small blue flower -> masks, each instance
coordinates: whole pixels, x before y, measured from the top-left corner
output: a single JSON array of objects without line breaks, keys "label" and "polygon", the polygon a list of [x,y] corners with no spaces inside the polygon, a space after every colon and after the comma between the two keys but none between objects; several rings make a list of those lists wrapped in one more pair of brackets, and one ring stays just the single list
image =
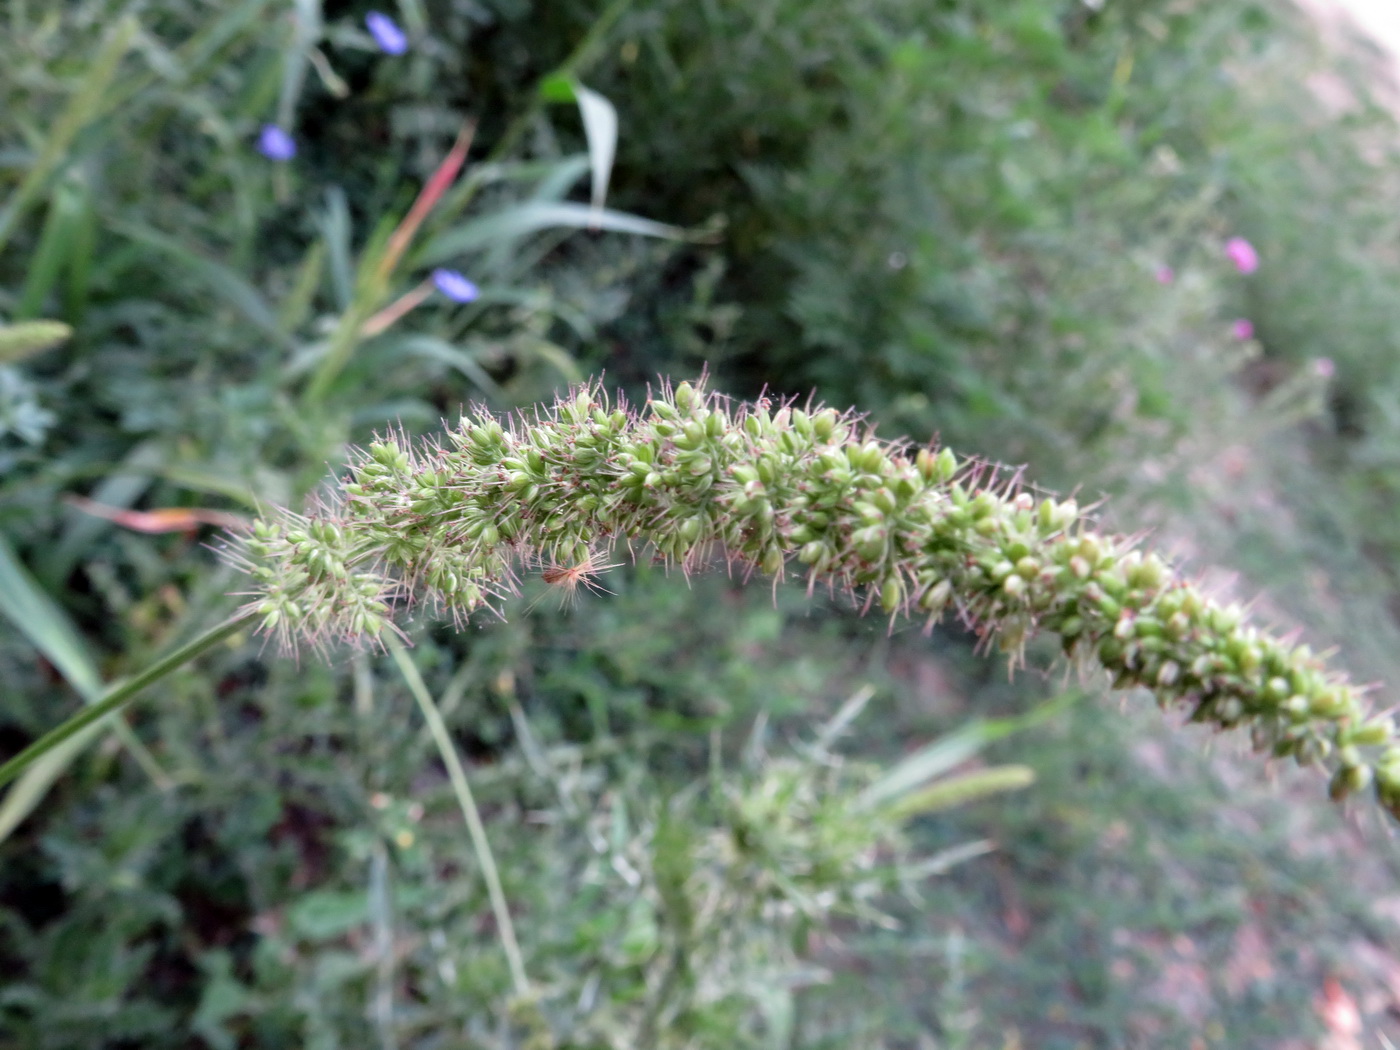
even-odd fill
[{"label": "small blue flower", "polygon": [[371,11],[366,16],[365,21],[367,29],[379,47],[384,53],[395,56],[404,54],[408,48],[408,40],[401,28],[389,16],[377,11]]},{"label": "small blue flower", "polygon": [[270,160],[281,162],[289,161],[295,157],[297,152],[296,143],[288,133],[275,124],[263,125],[258,141],[258,150]]},{"label": "small blue flower", "polygon": [[437,289],[450,299],[459,303],[470,303],[479,297],[480,291],[477,285],[465,277],[460,272],[443,268],[433,270],[432,279]]}]

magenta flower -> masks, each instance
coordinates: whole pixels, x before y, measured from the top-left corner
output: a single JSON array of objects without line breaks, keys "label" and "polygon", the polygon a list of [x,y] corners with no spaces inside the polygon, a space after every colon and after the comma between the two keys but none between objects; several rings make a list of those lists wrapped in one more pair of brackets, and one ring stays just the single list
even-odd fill
[{"label": "magenta flower", "polygon": [[1314,359],[1313,366],[1315,374],[1320,377],[1326,379],[1330,379],[1335,375],[1336,369],[1335,363],[1332,359],[1325,357]]},{"label": "magenta flower", "polygon": [[295,141],[285,130],[274,124],[265,124],[259,136],[257,148],[268,159],[279,162],[291,161],[296,155],[297,149]]},{"label": "magenta flower", "polygon": [[1251,243],[1242,237],[1233,237],[1228,240],[1225,246],[1225,254],[1242,274],[1251,274],[1257,270],[1259,263],[1258,253]]},{"label": "magenta flower", "polygon": [[1165,286],[1174,283],[1175,275],[1173,268],[1164,264],[1155,271],[1155,278],[1158,283]]},{"label": "magenta flower", "polygon": [[480,292],[478,286],[457,271],[441,268],[432,271],[432,280],[439,291],[453,301],[460,303],[468,303],[478,299]]},{"label": "magenta flower", "polygon": [[1232,323],[1232,333],[1237,340],[1245,341],[1254,337],[1254,325],[1249,319],[1238,319]]},{"label": "magenta flower", "polygon": [[408,41],[406,35],[390,16],[377,11],[370,11],[365,18],[366,28],[384,53],[395,56],[404,54],[408,49]]}]

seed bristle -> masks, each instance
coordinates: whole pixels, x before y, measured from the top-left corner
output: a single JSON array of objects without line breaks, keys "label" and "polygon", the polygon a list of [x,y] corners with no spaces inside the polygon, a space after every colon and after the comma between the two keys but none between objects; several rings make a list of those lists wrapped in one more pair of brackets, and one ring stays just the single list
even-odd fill
[{"label": "seed bristle", "polygon": [[[548,585],[559,588],[562,608],[571,606],[577,602],[579,587],[583,586],[597,593],[613,593],[598,583],[595,577],[608,570],[619,567],[622,563],[601,563],[601,556],[590,550],[580,562],[572,565],[550,564],[541,570],[541,578]],[[532,609],[550,592],[544,592],[527,607],[527,611]]]}]

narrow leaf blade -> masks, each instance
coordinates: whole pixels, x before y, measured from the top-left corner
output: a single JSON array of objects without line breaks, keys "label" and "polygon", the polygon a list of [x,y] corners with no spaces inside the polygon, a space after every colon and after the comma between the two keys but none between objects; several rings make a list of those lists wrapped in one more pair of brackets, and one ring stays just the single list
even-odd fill
[{"label": "narrow leaf blade", "polygon": [[0,537],[0,614],[10,621],[63,675],[86,699],[91,700],[102,693],[102,680],[77,631],[64,613],[40,587],[5,541]]},{"label": "narrow leaf blade", "polygon": [[568,228],[602,230],[673,240],[692,239],[686,230],[633,215],[571,202],[546,202],[536,201],[516,206],[452,227],[430,241],[418,261],[424,265],[435,265],[510,239],[523,237],[550,228]]},{"label": "narrow leaf blade", "polygon": [[574,89],[587,140],[592,176],[592,205],[596,210],[603,207],[615,157],[619,123],[616,109],[606,97],[577,83]]}]

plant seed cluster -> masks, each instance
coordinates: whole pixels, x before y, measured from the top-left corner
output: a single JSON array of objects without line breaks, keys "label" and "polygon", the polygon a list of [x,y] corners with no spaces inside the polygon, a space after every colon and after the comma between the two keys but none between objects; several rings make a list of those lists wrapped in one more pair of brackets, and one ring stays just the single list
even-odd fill
[{"label": "plant seed cluster", "polygon": [[1251,725],[1255,749],[1332,768],[1331,793],[1339,799],[1374,784],[1381,805],[1400,817],[1400,746],[1390,717],[1369,715],[1361,694],[1304,646],[1293,646],[1245,623],[1241,607],[1219,605],[1159,558],[1097,531],[1072,500],[1036,499],[982,464],[960,464],[950,450],[917,449],[878,440],[855,418],[832,410],[735,404],[685,383],[648,401],[641,413],[612,405],[595,385],[576,390],[536,418],[501,421],[484,411],[462,419],[441,444],[413,446],[401,435],[378,440],[357,457],[338,495],[307,517],[285,512],[258,522],[233,555],[258,581],[251,607],[283,641],[373,638],[392,626],[391,612],[401,599],[428,598],[464,617],[515,589],[514,567],[523,558],[575,564],[620,540],[650,548],[671,563],[692,568],[717,544],[746,569],[779,576],[796,561],[815,584],[860,594],[888,614],[938,619],[949,609],[1015,660],[1033,629],[1056,632],[1069,655],[1106,667],[1118,688],[1145,687],[1164,705],[1188,704],[1193,719],[1226,728]]}]

